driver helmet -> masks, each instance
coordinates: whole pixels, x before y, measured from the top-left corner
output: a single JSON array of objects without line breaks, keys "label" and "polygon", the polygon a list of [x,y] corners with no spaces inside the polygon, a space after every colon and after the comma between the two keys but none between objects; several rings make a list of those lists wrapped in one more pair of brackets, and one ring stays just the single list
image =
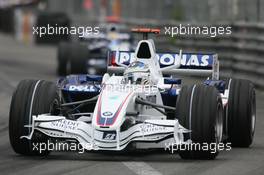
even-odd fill
[{"label": "driver helmet", "polygon": [[150,71],[149,66],[144,63],[139,61],[134,61],[136,62],[132,62],[127,68],[124,73],[124,77],[125,83],[138,84],[149,84],[150,75]]}]

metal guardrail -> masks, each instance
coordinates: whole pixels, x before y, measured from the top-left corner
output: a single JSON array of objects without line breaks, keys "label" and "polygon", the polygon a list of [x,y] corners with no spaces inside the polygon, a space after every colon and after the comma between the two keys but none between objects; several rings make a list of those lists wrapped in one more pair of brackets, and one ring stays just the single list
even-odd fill
[{"label": "metal guardrail", "polygon": [[[170,51],[182,49],[184,50],[200,52],[213,52],[218,53],[220,62],[220,72],[222,77],[229,77],[246,79],[250,80],[254,83],[257,88],[264,89],[264,24],[242,23],[235,23],[231,24],[225,23],[220,26],[232,26],[232,35],[219,35],[213,38],[208,36],[194,35],[176,36],[172,38],[168,35],[165,35],[165,26],[179,26],[180,23],[176,23],[175,21],[167,21],[160,25],[160,21],[140,20],[132,20],[124,21],[127,25],[133,27],[137,26],[162,28],[162,35],[155,40],[157,45]],[[209,26],[199,24],[197,25],[194,24],[194,26]],[[219,26],[219,24],[215,24],[214,26]]]}]

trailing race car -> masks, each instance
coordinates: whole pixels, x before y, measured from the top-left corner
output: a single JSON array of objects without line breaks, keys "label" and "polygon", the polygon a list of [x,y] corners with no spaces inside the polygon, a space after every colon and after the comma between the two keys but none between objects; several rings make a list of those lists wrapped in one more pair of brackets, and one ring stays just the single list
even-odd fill
[{"label": "trailing race car", "polygon": [[[132,31],[143,33],[144,39],[138,43],[135,53],[114,51],[109,54],[108,72],[104,76],[80,75],[72,75],[59,79],[57,84],[41,80],[25,80],[20,82],[13,95],[10,110],[9,132],[11,144],[15,152],[25,155],[49,154],[48,146],[42,153],[32,147],[37,144],[60,141],[70,143],[77,143],[87,150],[101,150],[116,151],[136,149],[163,148],[169,143],[174,146],[190,145],[190,149],[178,150],[181,157],[187,159],[213,159],[218,155],[219,149],[215,151],[195,149],[196,144],[218,144],[222,142],[231,142],[232,146],[249,147],[252,143],[255,129],[256,113],[255,92],[253,84],[249,80],[231,79],[227,81],[219,80],[219,62],[216,54],[192,53],[156,53],[153,40],[147,38],[147,33],[159,33],[158,29],[136,29]],[[182,86],[181,79],[176,77],[181,74],[208,75],[208,79],[198,84]],[[165,74],[175,76],[164,76]]]},{"label": "trailing race car", "polygon": [[113,24],[109,24],[105,26],[107,31],[96,34],[84,34],[84,36],[80,37],[78,42],[61,42],[58,47],[58,52],[57,57],[58,63],[57,68],[57,72],[59,76],[64,76],[70,74],[87,74],[85,73],[94,74],[98,74],[102,75],[106,72],[107,58],[107,54],[109,50],[115,50],[130,51],[134,49],[133,40],[132,36],[128,33],[121,32],[118,25]]}]

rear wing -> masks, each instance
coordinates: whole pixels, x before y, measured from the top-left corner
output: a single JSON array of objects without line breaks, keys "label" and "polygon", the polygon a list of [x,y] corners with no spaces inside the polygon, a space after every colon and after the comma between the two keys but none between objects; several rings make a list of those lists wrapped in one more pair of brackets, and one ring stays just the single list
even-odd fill
[{"label": "rear wing", "polygon": [[[157,58],[159,61],[160,67],[163,68],[170,66],[175,65],[180,62],[180,67],[176,69],[163,69],[162,73],[172,75],[187,75],[204,76],[208,76],[212,75],[212,79],[219,80],[219,63],[217,54],[206,53],[183,53],[180,59],[180,53],[157,53]],[[124,72],[125,68],[126,67],[118,66],[122,64],[124,65],[128,65],[134,61],[135,61],[135,53],[126,51],[110,51],[108,54],[108,73],[120,73]]]}]

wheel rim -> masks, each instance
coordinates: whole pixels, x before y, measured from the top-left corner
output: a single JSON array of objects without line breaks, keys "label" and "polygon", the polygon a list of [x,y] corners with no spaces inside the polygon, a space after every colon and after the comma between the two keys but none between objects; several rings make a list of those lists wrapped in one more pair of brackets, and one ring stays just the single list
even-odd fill
[{"label": "wheel rim", "polygon": [[218,103],[217,108],[217,113],[215,125],[215,143],[217,143],[217,144],[221,142],[222,141],[223,129],[223,112],[222,107],[220,103]]}]

